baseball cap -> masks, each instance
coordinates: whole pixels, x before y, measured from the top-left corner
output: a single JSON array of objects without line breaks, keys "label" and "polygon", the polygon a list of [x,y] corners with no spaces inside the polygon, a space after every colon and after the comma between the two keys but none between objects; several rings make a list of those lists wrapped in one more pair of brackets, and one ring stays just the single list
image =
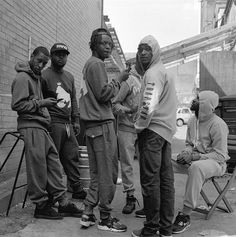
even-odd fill
[{"label": "baseball cap", "polygon": [[66,51],[68,55],[69,53],[70,55],[70,53],[66,44],[62,43],[55,43],[52,47],[50,51],[50,55],[51,54],[57,51]]}]

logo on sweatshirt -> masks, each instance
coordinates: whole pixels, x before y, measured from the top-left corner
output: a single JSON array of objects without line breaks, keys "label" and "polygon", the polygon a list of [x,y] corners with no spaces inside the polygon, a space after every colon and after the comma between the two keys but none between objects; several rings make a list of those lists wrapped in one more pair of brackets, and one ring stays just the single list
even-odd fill
[{"label": "logo on sweatshirt", "polygon": [[63,89],[60,82],[59,83],[58,81],[56,90],[57,96],[57,100],[59,99],[63,99],[61,100],[57,103],[58,108],[59,107],[60,108],[64,108],[66,105],[68,109],[69,108],[71,107],[71,99],[70,94]]}]

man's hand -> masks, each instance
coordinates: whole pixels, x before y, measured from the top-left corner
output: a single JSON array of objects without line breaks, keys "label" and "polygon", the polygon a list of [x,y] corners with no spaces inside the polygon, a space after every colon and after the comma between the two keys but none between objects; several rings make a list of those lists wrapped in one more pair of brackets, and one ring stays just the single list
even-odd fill
[{"label": "man's hand", "polygon": [[191,152],[187,151],[182,151],[181,153],[177,155],[177,162],[181,164],[187,164],[191,163],[192,159]]},{"label": "man's hand", "polygon": [[117,79],[121,84],[122,81],[126,81],[128,79],[129,75],[129,73],[125,70],[123,71],[118,75]]},{"label": "man's hand", "polygon": [[54,106],[57,104],[57,99],[50,97],[45,99],[42,99],[40,102],[41,107],[48,107],[46,108]]},{"label": "man's hand", "polygon": [[200,160],[200,157],[201,159],[200,153],[196,152],[194,152],[191,154],[191,158],[193,162],[194,161]]},{"label": "man's hand", "polygon": [[80,132],[80,124],[78,123],[73,123],[73,128],[75,135],[78,135]]},{"label": "man's hand", "polygon": [[113,106],[113,110],[114,114],[122,115],[123,114],[132,112],[131,111],[131,109],[122,105],[119,103],[118,103]]}]

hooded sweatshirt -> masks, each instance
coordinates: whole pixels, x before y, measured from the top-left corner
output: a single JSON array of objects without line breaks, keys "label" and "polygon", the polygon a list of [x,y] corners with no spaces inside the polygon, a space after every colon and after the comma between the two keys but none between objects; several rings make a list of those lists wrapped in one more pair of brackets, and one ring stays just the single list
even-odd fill
[{"label": "hooded sweatshirt", "polygon": [[11,90],[12,92],[12,99],[11,104],[12,110],[16,111],[18,115],[18,129],[25,128],[30,128],[35,127],[45,129],[47,129],[50,122],[50,116],[47,108],[41,106],[41,101],[43,98],[41,88],[41,75],[35,75],[31,69],[28,63],[16,63],[15,69],[17,72],[16,78],[13,81]]},{"label": "hooded sweatshirt", "polygon": [[119,130],[124,131],[136,133],[134,126],[134,124],[137,114],[139,103],[141,84],[142,76],[138,74],[137,70],[135,69],[135,65],[133,65],[129,73],[129,77],[126,81],[122,82],[121,87],[118,93],[114,99],[111,101],[115,104],[120,103],[127,108],[132,112],[122,114],[118,116],[118,122]]},{"label": "hooded sweatshirt", "polygon": [[212,91],[203,91],[199,93],[199,112],[198,119],[195,115],[189,119],[186,140],[186,150],[191,151],[196,151],[200,153],[200,159],[213,159],[220,163],[225,163],[225,161],[229,159],[227,147],[227,138],[229,130],[227,124],[218,116],[213,112],[218,105],[219,101],[219,95]]},{"label": "hooded sweatshirt", "polygon": [[139,107],[139,115],[138,119],[135,124],[135,128],[139,132],[146,128],[153,131],[161,136],[170,143],[176,131],[176,119],[177,99],[175,87],[173,79],[168,75],[164,66],[161,61],[161,54],[160,47],[156,39],[152,36],[148,35],[141,40],[140,44],[146,44],[150,46],[152,50],[152,58],[149,66],[144,75],[142,82],[141,93],[141,97]]}]

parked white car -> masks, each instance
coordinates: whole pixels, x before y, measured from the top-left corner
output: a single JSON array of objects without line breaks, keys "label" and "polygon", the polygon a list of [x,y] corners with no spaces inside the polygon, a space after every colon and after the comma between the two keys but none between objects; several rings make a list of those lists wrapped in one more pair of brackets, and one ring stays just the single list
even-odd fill
[{"label": "parked white car", "polygon": [[185,107],[180,107],[182,108],[178,108],[176,114],[176,123],[178,127],[184,126],[183,125],[184,123],[185,125],[193,114],[191,110],[189,109],[191,108]]}]

